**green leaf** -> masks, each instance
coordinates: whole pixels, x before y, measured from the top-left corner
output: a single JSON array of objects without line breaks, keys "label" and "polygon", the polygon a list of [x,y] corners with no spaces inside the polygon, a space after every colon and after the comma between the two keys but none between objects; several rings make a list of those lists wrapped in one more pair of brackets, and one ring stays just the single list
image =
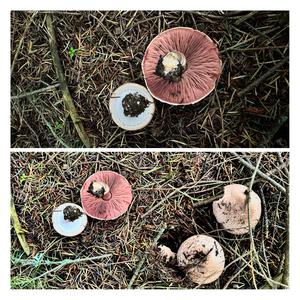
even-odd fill
[{"label": "green leaf", "polygon": [[69,56],[71,60],[74,58],[76,51],[72,46],[69,50]]}]

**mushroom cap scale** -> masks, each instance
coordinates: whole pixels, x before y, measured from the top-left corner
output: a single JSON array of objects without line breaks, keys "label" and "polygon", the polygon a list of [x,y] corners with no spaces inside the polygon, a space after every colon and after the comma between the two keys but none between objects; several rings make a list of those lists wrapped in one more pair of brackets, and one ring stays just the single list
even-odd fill
[{"label": "mushroom cap scale", "polygon": [[[75,236],[81,233],[85,228],[87,224],[87,216],[83,213],[83,209],[80,206],[73,203],[64,203],[53,210],[52,217],[52,221],[54,229],[61,235],[70,237]],[[72,206],[72,208],[76,208],[80,210],[83,214],[77,218],[77,219],[73,221],[67,220],[64,217],[64,209],[68,207],[68,206]]]},{"label": "mushroom cap scale", "polygon": [[225,263],[225,259],[223,250],[219,243],[213,238],[209,236],[205,235],[194,235],[189,238],[182,243],[177,253],[177,257],[178,265],[186,270],[187,276],[194,282],[200,285],[210,283],[218,279],[222,273],[224,269]]},{"label": "mushroom cap scale", "polygon": [[[220,199],[213,202],[213,212],[217,220],[222,226],[224,229],[230,233],[239,235],[249,232],[248,208],[246,192],[248,188],[246,186],[239,184],[232,184],[224,187],[224,196]],[[258,195],[253,191],[251,191],[250,193],[249,212],[250,222],[252,230],[256,226],[259,221],[261,214],[261,201]]]},{"label": "mushroom cap scale", "polygon": [[[81,198],[82,206],[86,214],[93,218],[101,220],[112,220],[117,218],[126,212],[128,208],[132,201],[132,190],[130,185],[126,178],[119,174],[115,172],[111,171],[98,171],[90,176],[84,183],[81,189]],[[97,197],[93,195],[89,192],[89,187],[93,181],[97,181],[105,183],[109,188],[109,192],[101,198]]]},{"label": "mushroom cap scale", "polygon": [[[134,83],[125,83],[116,89],[112,94],[109,102],[109,106],[110,112],[112,116],[113,121],[120,127],[126,130],[131,131],[139,130],[148,125],[152,118],[154,114],[155,110],[155,105],[154,100],[148,91],[144,86]],[[137,116],[132,117],[132,116],[125,115],[123,106],[122,101],[127,95],[131,94],[135,94],[137,93],[142,96],[149,101],[149,105],[144,109],[144,111]]]},{"label": "mushroom cap scale", "polygon": [[[216,82],[220,77],[222,65],[217,47],[211,39],[204,33],[189,27],[176,27],[162,32],[155,38],[151,41],[146,50],[142,63],[142,68],[146,85],[153,97],[163,102],[175,105],[184,105],[193,104],[203,99],[215,88]],[[177,82],[169,82],[155,74],[155,69],[160,58],[172,51],[177,51],[183,54],[186,59],[186,69],[182,75],[182,79]]]}]

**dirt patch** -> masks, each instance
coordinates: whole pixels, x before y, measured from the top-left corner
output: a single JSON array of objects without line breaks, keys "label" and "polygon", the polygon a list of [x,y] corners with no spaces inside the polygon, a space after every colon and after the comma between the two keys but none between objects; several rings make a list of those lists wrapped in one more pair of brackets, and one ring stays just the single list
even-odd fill
[{"label": "dirt patch", "polygon": [[165,74],[165,68],[163,64],[163,56],[160,56],[160,57],[157,64],[155,74],[165,79],[170,82],[176,82],[180,81],[182,75],[185,69],[185,68],[179,61],[177,67],[173,70]]},{"label": "dirt patch", "polygon": [[80,210],[80,209],[71,205],[65,207],[63,211],[64,219],[72,222],[76,220],[83,214]]},{"label": "dirt patch", "polygon": [[142,113],[143,113],[150,103],[150,101],[140,94],[136,92],[137,93],[131,94],[133,93],[128,94],[123,98],[122,103],[122,104],[124,111],[125,116],[136,117],[137,117]]}]

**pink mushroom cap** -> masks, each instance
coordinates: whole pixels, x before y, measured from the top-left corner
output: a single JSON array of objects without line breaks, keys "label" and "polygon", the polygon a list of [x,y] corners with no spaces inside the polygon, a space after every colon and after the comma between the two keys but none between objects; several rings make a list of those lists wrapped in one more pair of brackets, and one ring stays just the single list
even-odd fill
[{"label": "pink mushroom cap", "polygon": [[[215,88],[216,82],[219,78],[221,73],[222,64],[220,59],[218,50],[214,42],[203,32],[186,27],[176,27],[162,32],[150,42],[146,50],[142,63],[142,68],[146,85],[153,97],[163,102],[175,105],[186,105],[195,103],[203,99]],[[159,59],[171,51],[177,51],[183,54],[186,60],[186,69],[178,82],[170,82],[156,74],[156,69]]]},{"label": "pink mushroom cap", "polygon": [[[132,191],[131,186],[124,176],[112,171],[98,171],[92,175],[87,179],[83,185],[80,193],[81,197],[82,206],[86,214],[93,218],[101,220],[112,220],[117,218],[126,212],[128,208],[132,201]],[[105,184],[109,187],[109,192],[101,197],[97,197],[89,192],[89,187],[95,182],[101,182]]]},{"label": "pink mushroom cap", "polygon": [[[247,199],[245,192],[247,191],[248,187],[240,184],[231,184],[224,187],[224,196],[220,199],[213,202],[213,212],[217,220],[222,226],[224,229],[230,233],[239,235],[249,232],[248,205],[246,201]],[[250,191],[249,214],[251,227],[253,230],[259,221],[261,214],[261,201],[258,195],[254,191]]]},{"label": "pink mushroom cap", "polygon": [[201,234],[202,235],[195,235],[190,237],[182,243],[177,253],[177,257],[178,265],[186,269],[187,276],[194,282],[201,285],[210,283],[218,279],[222,273],[224,269],[225,263],[225,259],[223,250],[220,244],[213,238],[209,236]]}]

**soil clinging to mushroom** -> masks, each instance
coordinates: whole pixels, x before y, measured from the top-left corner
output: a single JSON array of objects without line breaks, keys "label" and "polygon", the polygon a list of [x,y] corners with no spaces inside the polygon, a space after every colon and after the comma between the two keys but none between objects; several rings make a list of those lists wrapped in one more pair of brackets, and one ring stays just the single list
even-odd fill
[{"label": "soil clinging to mushroom", "polygon": [[76,220],[83,214],[80,210],[79,208],[68,205],[70,206],[65,207],[63,211],[65,221],[66,220],[68,220],[72,222]]},{"label": "soil clinging to mushroom", "polygon": [[149,106],[150,101],[140,94],[136,92],[135,94],[130,93],[125,96],[122,101],[122,104],[124,111],[125,116],[136,117],[137,117],[142,113],[146,110],[145,109]]},{"label": "soil clinging to mushroom", "polygon": [[182,65],[179,61],[176,69],[165,74],[165,68],[163,64],[163,56],[159,56],[161,57],[159,58],[155,72],[155,74],[169,81],[169,83],[173,82],[177,82],[180,80],[183,73],[185,69],[183,65]]},{"label": "soil clinging to mushroom", "polygon": [[95,190],[94,187],[94,182],[93,182],[89,185],[88,192],[89,193],[98,198],[102,198],[104,196],[105,192],[105,188],[103,187],[99,188],[101,189]]}]

